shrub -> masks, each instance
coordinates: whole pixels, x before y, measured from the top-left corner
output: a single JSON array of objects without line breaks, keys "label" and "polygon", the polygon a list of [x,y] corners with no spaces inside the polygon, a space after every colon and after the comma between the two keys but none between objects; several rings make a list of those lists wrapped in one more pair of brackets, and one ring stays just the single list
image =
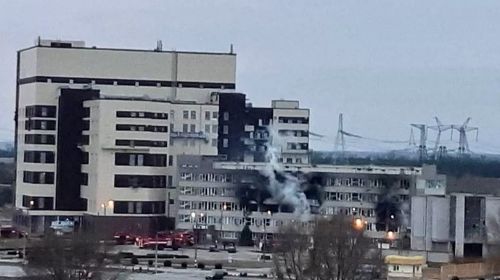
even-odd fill
[{"label": "shrub", "polygon": [[134,265],[138,265],[139,263],[138,258],[134,256],[134,257],[131,258],[131,264]]},{"label": "shrub", "polygon": [[181,268],[185,268],[183,269],[187,268],[187,263],[186,262],[182,262],[181,264]]},{"label": "shrub", "polygon": [[205,264],[203,263],[198,263],[197,266],[199,269],[204,269],[205,268]]},{"label": "shrub", "polygon": [[165,260],[163,264],[164,264],[164,267],[171,267],[172,265],[172,261],[168,260]]},{"label": "shrub", "polygon": [[222,264],[220,263],[216,263],[215,265],[215,269],[222,269]]},{"label": "shrub", "polygon": [[149,266],[153,266],[153,260],[148,260],[148,264]]}]

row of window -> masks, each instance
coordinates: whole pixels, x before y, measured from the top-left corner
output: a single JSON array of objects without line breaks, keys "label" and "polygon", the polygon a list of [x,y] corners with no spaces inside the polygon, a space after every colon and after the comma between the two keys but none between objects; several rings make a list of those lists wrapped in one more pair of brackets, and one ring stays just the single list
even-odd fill
[{"label": "row of window", "polygon": [[305,124],[309,123],[309,119],[308,118],[300,117],[279,117],[278,120],[279,123],[292,123],[301,124]]},{"label": "row of window", "polygon": [[[378,202],[379,198],[378,194],[367,193],[345,192],[325,192],[324,197],[325,200],[330,201],[348,201],[369,202],[374,203]],[[401,194],[396,197],[401,201],[408,201],[409,199],[409,195]]]},{"label": "row of window", "polygon": [[117,139],[115,142],[116,147],[117,146],[125,146],[136,147],[134,146],[141,147],[168,147],[168,142],[166,141],[140,140]]},{"label": "row of window", "polygon": [[307,137],[309,136],[309,132],[304,130],[279,130],[279,132],[278,132],[280,136],[288,136],[303,137]]},{"label": "row of window", "polygon": [[194,174],[196,173],[181,172],[180,176],[180,180],[183,181],[195,181],[216,182],[232,182],[233,180],[232,174],[222,174],[208,173]]},{"label": "row of window", "polygon": [[35,197],[23,195],[22,200],[22,206],[30,209],[31,210],[52,210],[53,208],[53,198],[51,197]]},{"label": "row of window", "polygon": [[336,215],[340,214],[345,215],[350,215],[366,217],[375,217],[376,215],[375,209],[371,208],[349,207],[323,207],[321,210],[321,214],[324,215]]},{"label": "row of window", "polygon": [[116,126],[116,130],[119,131],[139,131],[158,132],[168,132],[168,126],[145,125],[137,125],[121,124],[117,124]]},{"label": "row of window", "polygon": [[54,120],[35,120],[31,119],[25,121],[25,130],[55,130],[56,126],[56,121]]},{"label": "row of window", "polygon": [[229,202],[207,201],[188,201],[180,200],[179,203],[179,208],[181,209],[190,210],[213,211],[219,210],[230,211],[239,211],[243,210],[243,208],[239,203],[233,202]]},{"label": "row of window", "polygon": [[118,188],[162,188],[171,187],[173,184],[173,176],[145,175],[115,175],[114,180],[114,186]]},{"label": "row of window", "polygon": [[25,144],[47,144],[51,145],[55,144],[55,137],[54,135],[42,134],[26,134],[25,137]]},{"label": "row of window", "polygon": [[116,113],[116,117],[119,118],[140,118],[159,119],[168,119],[168,113],[151,112],[137,111],[117,111]]},{"label": "row of window", "polygon": [[325,201],[350,201],[369,202],[376,203],[378,200],[378,194],[364,193],[360,193],[340,192],[325,192],[324,197]]},{"label": "row of window", "polygon": [[24,171],[23,174],[23,182],[27,183],[38,184],[53,184],[54,182],[54,173],[52,172],[42,172]]},{"label": "row of window", "polygon": [[307,150],[308,148],[308,143],[287,143],[287,149],[290,150]]},{"label": "row of window", "polygon": [[218,133],[218,125],[216,124],[212,125],[206,124],[205,127],[205,133],[209,134],[210,132],[214,133]]},{"label": "row of window", "polygon": [[54,152],[50,151],[25,151],[24,154],[24,162],[31,163],[54,163],[55,159]]},{"label": "row of window", "polygon": [[[386,182],[382,179],[374,179],[352,178],[328,178],[326,182],[326,186],[333,186],[356,187],[368,187],[381,188],[390,182]],[[410,181],[407,179],[399,179],[396,183],[399,188],[408,189],[410,186]]]},{"label": "row of window", "polygon": [[114,205],[113,210],[115,214],[165,214],[165,201],[114,201]]},{"label": "row of window", "polygon": [[56,106],[44,105],[33,105],[31,106],[26,106],[25,110],[25,114],[26,118],[39,117],[51,118],[55,118],[56,116]]},{"label": "row of window", "polygon": [[181,195],[207,196],[219,196],[234,197],[235,195],[235,188],[233,187],[199,187],[186,186],[178,188]]},{"label": "row of window", "polygon": [[115,165],[120,166],[148,166],[163,167],[167,166],[167,157],[168,159],[168,166],[173,166],[173,155],[168,156],[164,154],[148,154],[126,153],[115,153]]},{"label": "row of window", "polygon": [[61,77],[39,76],[20,79],[19,84],[25,84],[37,82],[42,83],[53,83],[76,84],[95,84],[99,85],[132,86],[162,87],[195,88],[225,89],[235,89],[235,83],[221,83],[199,82],[194,82],[184,81],[180,82],[152,80],[138,80],[118,79],[96,78],[70,77]]}]

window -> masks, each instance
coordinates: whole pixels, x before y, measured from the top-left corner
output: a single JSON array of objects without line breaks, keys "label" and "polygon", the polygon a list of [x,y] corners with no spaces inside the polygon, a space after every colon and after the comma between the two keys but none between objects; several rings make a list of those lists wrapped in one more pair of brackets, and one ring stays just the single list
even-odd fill
[{"label": "window", "polygon": [[215,111],[213,112],[212,113],[212,118],[214,119],[218,119],[218,113],[219,112]]},{"label": "window", "polygon": [[55,137],[54,135],[40,134],[26,134],[25,137],[25,144],[55,144]]},{"label": "window", "polygon": [[183,112],[183,117],[184,119],[188,119],[189,117],[189,111],[185,110]]},{"label": "window", "polygon": [[218,133],[218,125],[212,125],[212,133]]},{"label": "window", "polygon": [[171,175],[167,176],[167,187],[173,187],[173,176],[169,176]]},{"label": "window", "polygon": [[223,134],[228,134],[229,133],[229,129],[228,125],[224,125],[223,128]]},{"label": "window", "polygon": [[210,133],[210,125],[205,125],[205,133],[208,133],[206,134]]},{"label": "window", "polygon": [[191,124],[190,127],[190,132],[194,133],[196,130],[196,125],[195,124]]},{"label": "window", "polygon": [[211,112],[207,111],[205,113],[205,120],[210,120],[210,113]]},{"label": "window", "polygon": [[225,138],[223,140],[223,146],[224,148],[228,148],[228,140],[229,139]]},{"label": "window", "polygon": [[186,133],[188,132],[188,124],[183,124],[183,132]]},{"label": "window", "polygon": [[213,147],[217,147],[217,138],[213,138],[212,141],[212,145]]},{"label": "window", "polygon": [[196,119],[196,111],[191,111],[191,119]]},{"label": "window", "polygon": [[229,112],[224,112],[223,116],[223,120],[225,121],[229,121]]},{"label": "window", "polygon": [[174,156],[170,155],[168,157],[168,166],[173,166],[173,157]]},{"label": "window", "polygon": [[122,175],[118,174],[113,178],[115,178],[114,187],[119,188],[126,188],[130,187],[135,188],[166,188],[166,177],[157,175]]}]

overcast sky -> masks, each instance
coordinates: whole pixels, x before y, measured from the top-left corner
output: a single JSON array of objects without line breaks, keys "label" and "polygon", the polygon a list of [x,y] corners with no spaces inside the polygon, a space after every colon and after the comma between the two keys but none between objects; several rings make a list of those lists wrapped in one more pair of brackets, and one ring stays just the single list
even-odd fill
[{"label": "overcast sky", "polygon": [[[15,97],[16,50],[33,45],[35,37],[84,40],[89,46],[153,49],[157,40],[162,39],[164,49],[207,51],[228,51],[232,42],[237,54],[237,90],[247,94],[256,106],[270,106],[270,99],[284,98],[300,100],[301,105],[311,109],[311,131],[331,136],[323,141],[310,141],[314,149],[333,149],[338,113],[343,112],[345,130],[368,137],[392,140],[407,140],[410,133],[409,123],[433,123],[433,116],[439,116],[444,123],[462,123],[468,116],[472,117],[471,125],[480,127],[479,140],[483,150],[500,152],[500,53],[500,1],[421,1],[200,1],[77,1],[28,1],[0,1],[0,140],[13,139],[13,117]],[[379,143],[347,139],[347,146],[373,145],[379,147]]]}]

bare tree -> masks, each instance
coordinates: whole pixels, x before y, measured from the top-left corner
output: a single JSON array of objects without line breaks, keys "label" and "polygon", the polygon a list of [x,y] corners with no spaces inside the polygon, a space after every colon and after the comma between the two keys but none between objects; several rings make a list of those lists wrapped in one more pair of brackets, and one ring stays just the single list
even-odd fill
[{"label": "bare tree", "polygon": [[286,279],[290,280],[295,279],[297,280],[302,279],[311,279],[306,277],[308,271],[309,259],[309,249],[311,245],[309,234],[307,234],[310,229],[305,226],[301,223],[293,222],[280,228],[278,235],[279,235],[278,242],[274,249],[274,256],[273,260],[275,265],[275,268],[278,279]]},{"label": "bare tree", "polygon": [[68,238],[56,236],[55,234],[49,233],[44,238],[37,242],[35,242],[28,252],[27,257],[30,266],[34,267],[47,274],[49,278],[57,280],[84,279],[90,273],[94,273],[103,265],[103,257],[101,253],[101,245],[98,238],[90,234],[75,234]]},{"label": "bare tree", "polygon": [[[310,226],[305,226],[300,223],[294,223],[286,226],[281,229],[278,240],[279,244],[275,251],[275,269],[279,279],[312,280],[342,280],[361,279],[360,271],[363,265],[367,265],[371,267],[382,264],[372,242],[363,233],[364,221],[358,220],[356,225],[352,218],[344,216],[333,216],[333,217],[317,220],[315,224]],[[372,274],[367,279],[375,279]]]}]

